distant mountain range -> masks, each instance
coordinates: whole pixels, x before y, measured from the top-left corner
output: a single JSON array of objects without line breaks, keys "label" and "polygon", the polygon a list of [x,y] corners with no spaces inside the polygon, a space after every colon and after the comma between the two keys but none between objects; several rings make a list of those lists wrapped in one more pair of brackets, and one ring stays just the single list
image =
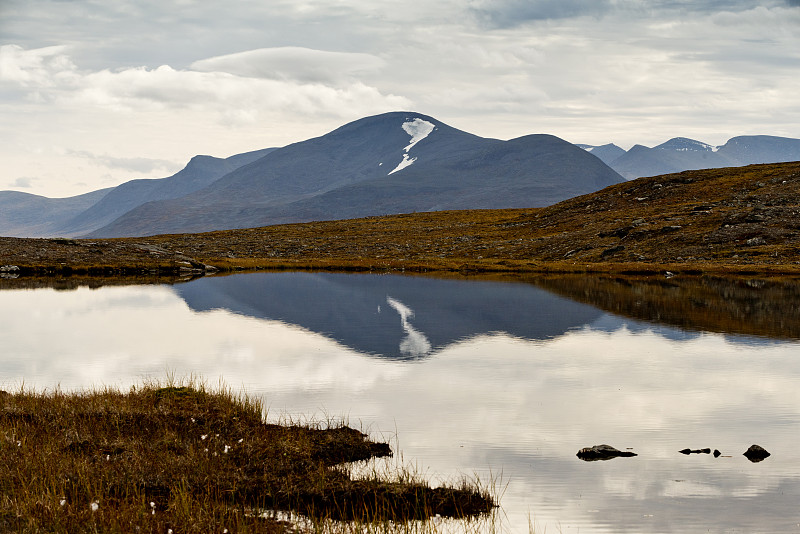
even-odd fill
[{"label": "distant mountain range", "polygon": [[277,148],[268,148],[223,159],[196,155],[180,172],[164,179],[132,180],[119,186],[64,199],[54,199],[12,191],[0,191],[0,235],[12,237],[120,237],[257,227],[275,224],[454,209],[542,207],[633,178],[696,169],[800,160],[800,139],[765,136],[737,136],[718,148],[686,138],[676,138],[653,148],[636,145],[627,152],[613,144],[599,146],[574,145],[551,135],[529,135],[507,141],[483,138],[451,127],[434,118],[414,112],[395,112],[359,119],[320,137]]},{"label": "distant mountain range", "polygon": [[339,219],[420,211],[544,206],[620,182],[624,179],[596,157],[570,143],[550,135],[530,135],[507,141],[483,138],[453,128],[431,117],[413,112],[393,112],[357,120],[320,137],[279,148],[238,155],[225,159],[197,156],[177,175],[158,180],[134,180],[112,189],[69,199],[51,199],[26,195],[38,203],[34,211],[18,208],[22,193],[0,191],[0,235],[15,236],[114,237],[193,232],[262,226],[279,223]]},{"label": "distant mountain range", "polygon": [[800,161],[800,139],[761,135],[734,137],[721,146],[714,146],[688,138],[678,137],[652,148],[636,145],[626,152],[621,148],[613,144],[598,146],[581,144],[577,145],[596,156],[627,179],[666,174],[688,170],[743,166],[752,164]]}]

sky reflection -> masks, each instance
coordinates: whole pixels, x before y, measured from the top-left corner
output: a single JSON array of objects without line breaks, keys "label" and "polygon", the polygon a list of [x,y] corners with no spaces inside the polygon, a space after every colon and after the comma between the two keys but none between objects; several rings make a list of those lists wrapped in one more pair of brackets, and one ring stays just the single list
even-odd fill
[{"label": "sky reflection", "polygon": [[[795,511],[800,493],[800,453],[795,449],[800,421],[800,344],[691,333],[625,320],[578,304],[575,315],[589,319],[576,326],[562,317],[570,305],[543,292],[545,303],[527,302],[539,313],[555,301],[558,316],[546,326],[548,314],[539,315],[541,338],[521,336],[531,328],[514,317],[507,332],[496,326],[497,309],[478,310],[481,301],[488,306],[491,283],[473,291],[482,297],[463,312],[474,329],[480,315],[493,318],[472,335],[451,336],[458,305],[437,303],[447,335],[435,331],[436,323],[409,286],[392,293],[396,306],[387,303],[386,280],[363,279],[379,288],[348,300],[340,297],[357,278],[310,279],[320,286],[335,284],[339,307],[352,300],[378,316],[370,298],[382,298],[381,316],[398,352],[394,358],[356,351],[350,333],[336,341],[337,325],[316,332],[306,327],[224,309],[208,300],[199,312],[183,300],[196,282],[176,287],[114,287],[58,292],[50,290],[0,292],[0,387],[13,390],[19,387],[72,389],[108,385],[125,387],[150,377],[199,375],[264,397],[273,419],[283,415],[295,418],[348,417],[350,423],[397,443],[405,458],[436,478],[478,473],[482,478],[499,477],[509,485],[502,500],[509,530],[526,533],[530,516],[541,530],[568,532],[642,532],[731,531],[785,532],[798,530],[800,515]],[[640,456],[586,464],[574,457],[579,448],[601,443],[634,450]],[[404,324],[430,343],[423,359],[403,359],[401,343],[412,335]],[[764,463],[752,464],[741,454],[755,442],[773,453]],[[718,448],[726,457],[678,454],[685,448]],[[501,294],[526,294],[527,285],[495,286]],[[451,291],[432,287],[436,281],[424,280],[423,290],[438,297]],[[451,285],[462,306],[472,286]],[[276,299],[276,295],[252,292],[252,301]],[[311,302],[317,311],[328,305],[318,299]]]}]

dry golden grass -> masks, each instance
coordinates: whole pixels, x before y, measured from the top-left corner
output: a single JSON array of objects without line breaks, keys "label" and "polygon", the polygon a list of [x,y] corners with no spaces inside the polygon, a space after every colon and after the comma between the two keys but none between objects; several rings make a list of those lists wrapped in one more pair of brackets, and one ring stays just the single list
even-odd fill
[{"label": "dry golden grass", "polygon": [[318,523],[344,520],[384,525],[439,515],[446,517],[463,517],[490,511],[494,505],[492,497],[478,487],[433,488],[400,470],[392,480],[381,477],[352,478],[340,465],[392,454],[388,444],[372,442],[360,431],[335,423],[320,427],[264,423],[260,402],[224,390],[212,393],[200,384],[146,385],[124,393],[109,389],[72,394],[27,392],[0,393],[0,532],[156,532],[195,533],[228,532],[281,532],[290,526],[263,513],[272,510],[292,511]]}]

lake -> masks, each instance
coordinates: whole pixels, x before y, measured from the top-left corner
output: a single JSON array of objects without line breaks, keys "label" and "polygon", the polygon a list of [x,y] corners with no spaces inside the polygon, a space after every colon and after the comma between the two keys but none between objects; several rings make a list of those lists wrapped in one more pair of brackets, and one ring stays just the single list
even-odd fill
[{"label": "lake", "polygon": [[[703,278],[530,277],[523,280],[413,277],[382,275],[288,272],[209,277],[172,285],[81,287],[69,290],[17,289],[9,279],[0,293],[0,388],[45,390],[111,386],[125,388],[148,378],[202,376],[212,387],[219,383],[265,398],[269,419],[322,420],[342,418],[400,450],[404,464],[415,466],[434,483],[457,480],[463,475],[494,482],[502,493],[497,529],[513,532],[639,532],[800,532],[800,341],[800,284],[791,281]],[[575,456],[580,448],[604,443],[637,453],[634,457],[586,463]],[[768,459],[754,464],[741,454],[753,443],[772,453]],[[678,450],[707,448],[723,453],[683,455]]]}]

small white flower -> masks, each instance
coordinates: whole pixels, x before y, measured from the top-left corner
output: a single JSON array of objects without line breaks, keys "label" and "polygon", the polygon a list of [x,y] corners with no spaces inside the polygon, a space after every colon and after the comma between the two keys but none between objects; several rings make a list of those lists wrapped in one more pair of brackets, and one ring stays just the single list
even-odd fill
[{"label": "small white flower", "polygon": [[64,500],[63,497],[59,502],[60,506],[65,506],[67,502],[65,498]]},{"label": "small white flower", "polygon": [[225,445],[223,453],[224,452],[226,455],[228,452],[232,447],[231,447],[227,445]]},{"label": "small white flower", "polygon": [[168,529],[167,532],[167,534],[173,534],[173,533],[172,529]]},{"label": "small white flower", "polygon": [[97,501],[93,501],[90,505],[90,508],[93,513],[99,509],[99,504]]},{"label": "small white flower", "polygon": [[238,440],[238,444],[239,443],[241,444],[244,440],[243,438],[242,438]]},{"label": "small white flower", "polygon": [[201,440],[205,440],[208,436],[207,434],[203,434],[202,436],[201,434]]},{"label": "small white flower", "polygon": [[110,455],[107,455],[106,458],[107,461],[110,461]]}]

